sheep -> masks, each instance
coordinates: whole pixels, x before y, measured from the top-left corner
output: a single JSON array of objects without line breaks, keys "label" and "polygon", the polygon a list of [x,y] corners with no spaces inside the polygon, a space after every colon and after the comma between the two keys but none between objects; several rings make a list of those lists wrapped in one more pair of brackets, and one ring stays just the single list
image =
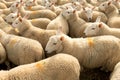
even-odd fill
[{"label": "sheep", "polygon": [[105,23],[107,23],[108,18],[107,17],[104,13],[98,11],[94,11],[93,12],[94,8],[85,7],[87,8],[83,8],[79,13],[79,17],[83,19],[88,22],[92,22],[96,21],[97,17],[100,16],[101,16],[101,21]]},{"label": "sheep", "polygon": [[85,37],[84,33],[83,32],[86,27],[87,26],[92,23],[87,23],[87,22],[80,18],[79,18],[78,14],[78,10],[77,12],[76,10],[72,8],[68,8],[63,14],[66,19],[68,20],[69,28],[69,35],[74,38],[79,37]]},{"label": "sheep", "polygon": [[5,63],[6,57],[7,59],[6,51],[3,45],[0,43],[0,63],[1,65],[4,61]]},{"label": "sheep", "polygon": [[62,53],[61,53],[59,54],[58,54],[54,56],[48,58],[34,63],[23,65],[21,65],[12,69],[11,69],[8,71],[1,70],[0,73],[0,80],[45,80],[43,79],[48,80],[79,80],[80,70],[80,65],[77,59],[74,57],[70,55]]},{"label": "sheep", "polygon": [[56,18],[57,15],[52,11],[50,10],[44,10],[30,11],[26,11],[24,8],[22,2],[21,4],[18,8],[18,10],[21,14],[23,17],[26,13],[27,14],[31,15],[29,17],[29,19],[40,18],[49,18],[50,20],[54,20],[52,19]]},{"label": "sheep", "polygon": [[96,22],[86,27],[86,29],[84,31],[85,35],[88,36],[94,36],[107,35],[112,35],[117,37],[120,38],[120,29],[118,28],[111,28],[106,24],[102,22]]},{"label": "sheep", "polygon": [[120,62],[118,62],[115,66],[113,71],[110,75],[110,80],[119,80],[120,78]]},{"label": "sheep", "polygon": [[0,41],[1,43],[5,48],[7,54],[8,60],[12,62],[12,63],[16,65],[20,65],[30,63],[37,61],[38,61],[44,58],[44,51],[41,45],[38,41],[31,39],[18,36],[8,34],[1,30],[0,31]]},{"label": "sheep", "polygon": [[[32,24],[33,25],[36,27],[38,27],[42,29],[46,29],[47,25],[51,22],[51,20],[47,18],[35,18],[37,19],[33,19],[29,20]],[[16,18],[20,16],[21,15],[17,12],[15,13],[11,13],[7,16],[5,17],[5,21],[10,24],[12,24],[15,20]]]},{"label": "sheep", "polygon": [[108,19],[107,25],[113,28],[120,28],[120,19],[119,12],[117,8],[116,6],[115,8],[115,4],[114,6],[111,1],[106,1],[108,2],[105,2],[101,4],[100,3],[99,10],[103,12],[107,15]]},{"label": "sheep", "polygon": [[0,17],[0,26],[1,24],[0,29],[1,29],[7,33],[17,35],[19,35],[18,31],[11,26],[10,24],[6,23],[2,17]]},{"label": "sheep", "polygon": [[16,2],[14,3],[8,8],[4,9],[0,9],[0,13],[1,12],[6,15],[10,14],[12,11],[13,13],[17,11],[17,8],[20,2]]},{"label": "sheep", "polygon": [[20,35],[26,37],[34,39],[40,42],[43,48],[44,49],[48,41],[49,37],[56,34],[56,30],[45,30],[35,27],[26,19],[27,17],[27,16],[23,18],[20,16],[12,23],[12,25],[13,27],[18,29]]},{"label": "sheep", "polygon": [[[47,54],[49,54],[54,51],[57,53],[66,53],[71,55],[75,57],[79,60],[79,62],[83,67],[91,69],[101,67],[106,70],[111,71],[112,71],[114,67],[120,60],[120,39],[116,37],[112,36],[100,36],[96,37],[80,38],[72,38],[62,33],[59,34],[55,35],[50,37],[45,49],[45,52],[46,50]],[[99,60],[99,64],[98,62]]]},{"label": "sheep", "polygon": [[64,14],[66,9],[62,9],[64,10],[60,13],[62,14],[60,14],[53,20],[48,24],[46,29],[49,30],[57,30],[61,25],[62,27],[63,31],[62,29],[63,33],[68,34],[69,32],[69,27],[67,21],[64,16],[63,14]]}]

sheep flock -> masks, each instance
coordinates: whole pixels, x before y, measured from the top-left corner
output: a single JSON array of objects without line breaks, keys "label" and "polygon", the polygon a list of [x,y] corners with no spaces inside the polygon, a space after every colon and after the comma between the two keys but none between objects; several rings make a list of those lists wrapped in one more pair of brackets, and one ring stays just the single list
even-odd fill
[{"label": "sheep flock", "polygon": [[120,80],[120,0],[0,0],[0,80]]}]

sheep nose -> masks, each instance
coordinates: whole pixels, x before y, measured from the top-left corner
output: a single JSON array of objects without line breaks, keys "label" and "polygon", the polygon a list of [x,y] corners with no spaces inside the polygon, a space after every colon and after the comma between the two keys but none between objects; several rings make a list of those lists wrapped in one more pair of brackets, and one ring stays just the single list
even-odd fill
[{"label": "sheep nose", "polygon": [[88,21],[91,22],[92,18],[88,18]]}]

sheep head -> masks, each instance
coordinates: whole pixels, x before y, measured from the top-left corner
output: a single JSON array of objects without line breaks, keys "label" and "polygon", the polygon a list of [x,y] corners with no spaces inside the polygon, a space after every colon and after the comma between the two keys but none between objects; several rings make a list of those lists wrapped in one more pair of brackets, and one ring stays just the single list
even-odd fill
[{"label": "sheep head", "polygon": [[100,11],[105,12],[108,8],[111,3],[111,1],[106,1],[108,2],[101,3],[98,8],[99,8]]},{"label": "sheep head", "polygon": [[71,7],[65,7],[67,8],[63,8],[62,14],[67,20],[71,18],[69,17],[74,14],[76,11],[76,10]]},{"label": "sheep head", "polygon": [[49,53],[53,52],[54,51],[58,52],[62,50],[63,49],[62,42],[64,39],[63,32],[62,31],[62,27],[61,25],[58,29],[57,33],[56,34],[56,35],[50,37],[45,49],[46,52]]},{"label": "sheep head", "polygon": [[16,19],[16,18],[20,16],[20,13],[16,12],[15,13],[11,13],[5,17],[5,21],[10,24],[12,24]]},{"label": "sheep head", "polygon": [[26,7],[35,6],[36,4],[36,0],[26,0],[25,5]]},{"label": "sheep head", "polygon": [[11,13],[12,11],[13,13],[17,11],[19,6],[22,1],[19,2],[19,1],[15,2],[10,6]]},{"label": "sheep head", "polygon": [[62,50],[63,49],[62,42],[64,40],[64,36],[60,35],[55,35],[50,37],[45,49],[46,52],[49,53],[53,52],[54,51],[58,52]]},{"label": "sheep head", "polygon": [[91,21],[93,16],[93,9],[95,8],[86,7],[85,9],[83,6],[83,11],[87,17],[88,21]]},{"label": "sheep head", "polygon": [[95,23],[90,24],[92,25],[87,26],[85,30],[84,31],[85,35],[88,36],[97,36],[102,28],[102,26],[103,24],[99,22],[95,22]]}]

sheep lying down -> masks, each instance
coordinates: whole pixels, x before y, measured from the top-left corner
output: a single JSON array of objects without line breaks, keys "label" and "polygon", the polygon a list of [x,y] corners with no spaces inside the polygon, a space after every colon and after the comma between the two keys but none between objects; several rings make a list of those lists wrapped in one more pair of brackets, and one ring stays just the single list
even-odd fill
[{"label": "sheep lying down", "polygon": [[60,53],[61,52],[69,54],[75,56],[79,61],[81,65],[82,66],[88,68],[92,68],[90,69],[101,67],[106,70],[111,71],[112,71],[114,67],[120,60],[120,39],[113,36],[102,36],[96,37],[80,38],[72,38],[64,34],[60,34],[58,35],[58,34],[50,37],[45,49],[47,52],[48,53],[52,53],[50,52],[56,51],[56,53]]},{"label": "sheep lying down", "polygon": [[74,57],[70,55],[66,54],[59,53],[61,54],[58,54],[54,56],[48,58],[37,62],[35,63],[28,64],[19,66],[8,71],[0,71],[0,80],[79,80],[80,70],[80,66],[78,60]]}]

